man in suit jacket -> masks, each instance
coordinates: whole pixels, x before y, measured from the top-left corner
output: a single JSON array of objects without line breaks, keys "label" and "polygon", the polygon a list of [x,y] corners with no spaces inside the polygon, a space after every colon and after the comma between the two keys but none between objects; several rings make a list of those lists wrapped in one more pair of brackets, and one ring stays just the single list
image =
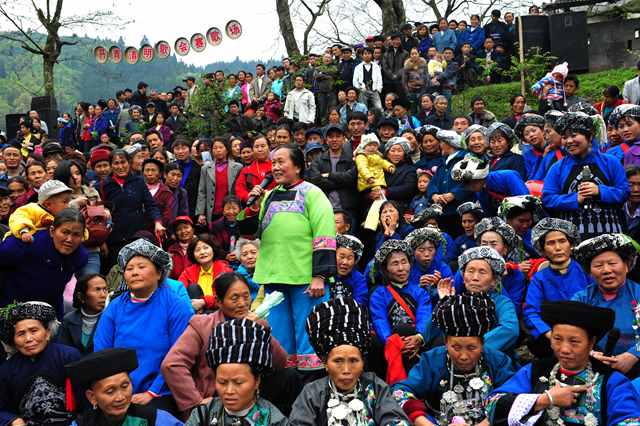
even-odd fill
[{"label": "man in suit jacket", "polygon": [[251,85],[249,93],[252,100],[258,102],[262,102],[266,99],[267,95],[271,90],[271,82],[265,74],[265,66],[262,64],[258,64],[256,67],[256,73]]},{"label": "man in suit jacket", "polygon": [[178,135],[172,145],[172,151],[183,173],[183,175],[180,186],[188,192],[189,216],[195,219],[195,213],[201,169],[200,165],[191,158],[191,142],[184,136]]},{"label": "man in suit jacket", "polygon": [[402,47],[400,33],[395,33],[391,35],[391,46],[384,54],[382,62],[382,72],[384,84],[383,93],[394,92],[398,95],[402,96],[403,92],[401,76],[401,72],[404,66],[404,63],[409,54]]}]

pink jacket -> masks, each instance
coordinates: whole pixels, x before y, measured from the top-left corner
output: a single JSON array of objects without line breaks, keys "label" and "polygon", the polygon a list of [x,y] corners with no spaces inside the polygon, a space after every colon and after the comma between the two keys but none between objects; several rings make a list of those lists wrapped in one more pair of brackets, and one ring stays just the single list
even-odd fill
[{"label": "pink jacket", "polygon": [[[215,392],[215,372],[207,365],[206,352],[213,327],[225,321],[224,315],[219,310],[211,314],[205,315],[194,315],[189,322],[188,326],[165,357],[161,365],[161,370],[166,382],[172,393],[179,410],[186,415],[205,398],[213,396]],[[276,339],[272,337],[271,340],[274,369],[284,369],[286,365],[288,355]]]}]

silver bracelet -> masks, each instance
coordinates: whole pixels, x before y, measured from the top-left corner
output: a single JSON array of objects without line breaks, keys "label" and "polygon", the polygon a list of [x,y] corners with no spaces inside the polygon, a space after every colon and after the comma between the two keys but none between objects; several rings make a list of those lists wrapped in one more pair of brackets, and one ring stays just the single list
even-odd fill
[{"label": "silver bracelet", "polygon": [[552,397],[549,390],[545,390],[544,393],[548,398],[550,402],[550,405],[553,406],[555,405]]}]

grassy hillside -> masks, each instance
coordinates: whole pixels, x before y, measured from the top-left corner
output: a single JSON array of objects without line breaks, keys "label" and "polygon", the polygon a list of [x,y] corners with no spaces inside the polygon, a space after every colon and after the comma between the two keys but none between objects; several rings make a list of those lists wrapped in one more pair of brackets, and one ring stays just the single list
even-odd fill
[{"label": "grassy hillside", "polygon": [[[509,99],[514,95],[520,92],[520,82],[509,83],[487,86],[476,87],[468,89],[453,97],[452,106],[453,113],[464,113],[469,111],[471,101],[474,97],[479,96],[483,97],[487,103],[487,109],[495,113],[499,120],[510,115],[510,110]],[[636,75],[635,70],[631,69],[615,69],[594,73],[582,74],[578,76],[580,83],[579,95],[586,98],[592,102],[596,102],[601,100],[603,88],[614,85],[618,86],[621,90],[625,81],[630,79]],[[537,108],[537,99],[529,92],[527,95],[528,103],[533,109]]]}]

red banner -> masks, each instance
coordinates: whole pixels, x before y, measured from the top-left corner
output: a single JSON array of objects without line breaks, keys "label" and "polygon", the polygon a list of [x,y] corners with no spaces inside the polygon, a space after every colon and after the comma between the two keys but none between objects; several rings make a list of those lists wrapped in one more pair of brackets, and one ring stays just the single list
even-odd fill
[{"label": "red banner", "polygon": [[171,47],[169,43],[165,41],[159,41],[155,46],[156,54],[160,59],[164,59],[168,58],[171,54]]},{"label": "red banner", "polygon": [[140,57],[143,62],[150,62],[153,60],[154,56],[154,49],[151,45],[145,44],[140,49]]},{"label": "red banner", "polygon": [[216,27],[211,27],[207,32],[207,40],[212,46],[216,46],[220,44],[222,41],[222,33],[220,29]]},{"label": "red banner", "polygon": [[116,46],[112,46],[109,50],[109,59],[114,63],[120,63],[122,59],[122,51],[120,47]]},{"label": "red banner", "polygon": [[190,41],[183,37],[178,39],[177,39],[174,45],[174,49],[177,55],[184,56],[187,55],[190,51],[191,47],[189,42]]},{"label": "red banner", "polygon": [[94,48],[94,54],[95,58],[98,63],[103,64],[107,62],[108,58],[108,52],[106,48],[102,46],[98,46]]},{"label": "red banner", "polygon": [[129,64],[135,64],[138,62],[139,58],[139,54],[138,50],[134,47],[127,47],[125,50],[125,61]]},{"label": "red banner", "polygon": [[242,27],[240,23],[236,20],[230,20],[226,25],[225,29],[226,31],[227,36],[231,39],[235,39],[239,38],[242,34]]}]

